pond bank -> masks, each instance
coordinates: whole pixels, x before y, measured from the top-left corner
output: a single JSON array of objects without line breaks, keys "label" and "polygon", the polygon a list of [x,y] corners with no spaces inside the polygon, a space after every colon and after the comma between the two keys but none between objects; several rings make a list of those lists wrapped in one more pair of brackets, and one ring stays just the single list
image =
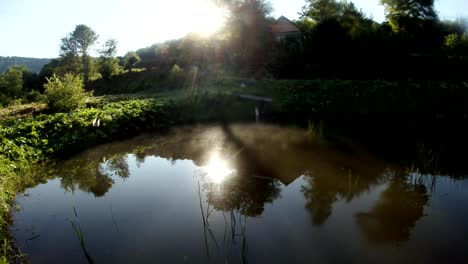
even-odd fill
[{"label": "pond bank", "polygon": [[[66,114],[60,113],[47,115],[43,114],[15,120],[4,121],[0,130],[1,145],[0,150],[0,240],[2,244],[0,262],[15,261],[19,257],[13,247],[9,235],[8,227],[10,223],[11,207],[17,194],[28,186],[27,176],[35,164],[58,158],[65,158],[93,146],[134,136],[146,132],[160,132],[177,125],[184,124],[229,121],[254,121],[254,103],[237,100],[236,93],[202,93],[198,95],[182,97],[175,100],[147,98],[133,99],[129,98],[108,102],[98,102],[90,105],[86,108]],[[303,94],[297,91],[281,90],[282,97],[274,92],[274,103],[266,106],[264,118],[275,123],[301,124],[312,130],[320,131],[335,127],[327,121],[332,120],[342,124],[334,128],[339,132],[343,127],[362,126],[364,114],[360,114],[358,119],[351,119],[342,108],[340,115],[331,115],[327,108],[317,108],[326,96],[321,93],[318,100],[315,93],[305,93],[307,87],[302,87]],[[412,161],[414,166],[430,169],[437,165],[441,154],[422,143],[400,151],[409,154],[403,158]],[[392,133],[374,134],[373,139],[384,141],[389,145],[394,142],[385,138]],[[366,120],[370,126],[377,124],[371,120],[382,120],[383,112],[377,118]],[[386,126],[372,131],[381,131],[392,126],[392,123],[381,122]],[[403,120],[398,118],[392,121],[397,124]],[[365,131],[364,126],[354,131]],[[421,156],[419,161],[411,158]],[[100,120],[99,127],[94,121]],[[358,105],[356,100],[351,100]]]},{"label": "pond bank", "polygon": [[[10,222],[11,205],[16,197],[16,193],[24,189],[27,184],[23,181],[24,175],[33,168],[35,164],[59,157],[66,157],[92,146],[138,134],[146,131],[161,130],[170,126],[175,122],[174,118],[175,108],[174,103],[162,100],[146,99],[139,99],[110,103],[98,108],[93,107],[79,110],[68,114],[60,113],[49,115],[43,115],[8,121],[2,124],[0,135],[2,142],[0,149],[0,173],[1,177],[0,188],[0,239],[2,243],[1,261],[7,262],[7,256],[12,260],[18,258],[12,246],[9,237],[8,227]],[[97,119],[101,120],[98,126],[92,122]]]}]

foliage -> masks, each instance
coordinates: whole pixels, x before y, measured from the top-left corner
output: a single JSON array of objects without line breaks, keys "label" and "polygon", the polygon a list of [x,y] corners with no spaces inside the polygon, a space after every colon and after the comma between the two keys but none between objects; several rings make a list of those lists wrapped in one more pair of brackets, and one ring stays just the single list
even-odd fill
[{"label": "foliage", "polygon": [[77,55],[81,58],[83,74],[83,79],[86,84],[91,74],[92,62],[88,52],[89,48],[93,46],[98,39],[98,35],[89,27],[85,25],[81,24],[76,26],[74,31],[72,32],[66,37],[61,40],[60,52],[62,57],[67,58],[75,58]]},{"label": "foliage", "polygon": [[99,50],[99,53],[101,57],[107,58],[111,58],[115,57],[117,50],[117,40],[115,39],[108,39],[103,46],[101,50]]},{"label": "foliage", "polygon": [[[115,102],[106,104],[100,108],[81,109],[67,114],[61,113],[46,115],[40,115],[23,119],[15,119],[3,122],[0,128],[0,238],[3,244],[0,253],[0,258],[4,259],[15,254],[9,240],[8,230],[9,218],[11,207],[17,192],[24,190],[28,184],[29,173],[36,163],[40,161],[65,155],[70,155],[91,146],[153,129],[160,129],[166,127],[173,122],[170,113],[178,113],[173,110],[172,104],[149,99],[140,99]],[[100,127],[93,127],[93,121],[96,117],[101,119]]]},{"label": "foliage", "polygon": [[347,3],[343,2],[339,2],[335,0],[306,0],[306,4],[303,8],[302,13],[302,17],[308,17],[312,19],[317,22],[321,22],[326,20],[340,16],[344,6]]},{"label": "foliage", "polygon": [[271,46],[273,39],[270,33],[271,20],[269,16],[273,10],[270,2],[263,0],[253,0],[251,1],[233,1],[229,7],[231,14],[228,19],[226,27],[229,33],[229,42],[227,46],[235,68],[245,75],[263,75],[266,65],[271,58],[270,54],[271,50],[268,48]]},{"label": "foliage", "polygon": [[74,31],[72,32],[66,37],[61,39],[61,54],[69,54],[85,56],[88,55],[88,51],[91,46],[97,41],[98,35],[89,27],[85,25],[81,24],[76,26]]},{"label": "foliage", "polygon": [[114,39],[110,39],[105,42],[102,48],[99,52],[100,56],[98,63],[99,72],[104,79],[109,79],[113,76],[119,74],[123,71],[120,65],[118,60],[115,56],[117,51],[117,41]]},{"label": "foliage", "polygon": [[390,24],[396,32],[415,32],[419,26],[420,27],[422,22],[429,21],[434,21],[438,20],[437,14],[434,8],[434,0],[381,0],[381,4],[384,5],[386,12],[386,16]]},{"label": "foliage", "polygon": [[100,58],[99,56],[98,64],[99,72],[104,79],[109,79],[113,76],[122,73],[122,68],[119,64],[119,60],[114,56],[117,52],[117,40],[113,39],[109,39],[104,44],[101,50],[99,50]]},{"label": "foliage", "polygon": [[99,74],[100,72],[101,76],[101,77],[105,79],[109,79],[113,76],[120,74],[123,70],[119,63],[118,59],[114,58],[108,58],[110,59],[104,58],[100,58],[98,61]]},{"label": "foliage", "polygon": [[124,57],[124,66],[126,70],[132,71],[132,69],[135,65],[136,64],[141,60],[139,55],[135,52],[128,52]]},{"label": "foliage", "polygon": [[54,75],[46,81],[49,81],[44,85],[45,89],[45,94],[48,107],[51,111],[56,112],[68,112],[76,109],[84,105],[87,94],[84,90],[82,81],[79,76],[75,76],[71,74],[65,74],[64,78]]},{"label": "foliage", "polygon": [[22,76],[23,74],[21,70],[14,68],[10,68],[5,73],[0,76],[0,93],[4,94],[12,98],[16,98],[21,94],[22,90],[23,83]]},{"label": "foliage", "polygon": [[446,36],[444,44],[445,49],[449,56],[453,56],[462,59],[468,57],[468,34],[466,33],[461,35],[454,33],[447,36]]},{"label": "foliage", "polygon": [[15,66],[10,68],[4,73],[0,77],[0,105],[5,105],[9,103],[13,100],[18,99],[25,97],[27,93],[37,88],[37,75],[30,72],[26,66]]}]

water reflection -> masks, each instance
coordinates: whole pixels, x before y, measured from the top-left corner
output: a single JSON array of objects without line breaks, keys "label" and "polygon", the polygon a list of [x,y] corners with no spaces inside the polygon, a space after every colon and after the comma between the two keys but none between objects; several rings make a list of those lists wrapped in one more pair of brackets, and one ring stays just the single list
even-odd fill
[{"label": "water reflection", "polygon": [[394,175],[388,184],[388,186],[372,209],[368,212],[361,212],[356,215],[357,221],[363,233],[368,240],[373,243],[397,243],[409,240],[411,235],[411,231],[415,226],[417,221],[424,216],[424,208],[427,204],[429,200],[428,192],[425,185],[420,182],[415,182],[411,177],[398,175]]},{"label": "water reflection", "polygon": [[307,176],[304,184],[301,189],[306,199],[306,203],[305,207],[310,211],[313,224],[318,225],[323,225],[332,213],[332,205],[339,200],[343,200],[347,202],[351,201],[356,197],[370,190],[374,186],[380,184],[383,180],[387,178],[387,171],[383,168],[377,169],[359,170],[354,164],[353,167],[346,168],[332,167],[324,168]]},{"label": "water reflection", "polygon": [[237,177],[232,177],[219,184],[214,184],[213,182],[209,181],[203,184],[204,193],[206,194],[206,199],[216,210],[226,212],[234,211],[239,212],[244,216],[255,217],[262,215],[265,205],[272,203],[276,199],[280,196],[280,184],[278,180],[235,176]]},{"label": "water reflection", "polygon": [[[174,254],[180,247],[185,255],[201,255],[201,249],[208,258],[221,257],[222,262],[261,262],[284,263],[285,259],[276,258],[283,252],[295,252],[295,262],[341,262],[331,256],[317,256],[318,252],[324,252],[335,247],[342,257],[359,259],[352,253],[374,249],[360,244],[363,238],[370,245],[391,246],[411,241],[419,222],[425,219],[431,194],[437,192],[438,182],[424,182],[405,168],[378,158],[356,143],[343,140],[328,140],[301,129],[254,125],[218,126],[179,128],[166,135],[148,135],[95,148],[59,164],[37,179],[49,178],[54,180],[37,188],[47,188],[40,196],[54,195],[47,203],[60,218],[62,211],[70,212],[72,205],[55,202],[56,198],[81,190],[73,200],[81,200],[80,221],[87,235],[87,246],[99,262],[126,262],[100,252],[101,246],[117,255],[132,252],[135,259],[145,262],[152,261],[155,254]],[[57,221],[52,231],[47,224],[43,224],[44,233],[58,241],[63,238],[56,233],[65,232]],[[43,217],[53,222],[39,211],[19,219],[26,221]],[[343,233],[350,233],[349,237],[336,239]],[[53,182],[58,182],[61,189],[54,189]],[[203,258],[199,263],[211,262]],[[31,201],[26,197],[24,205]],[[40,220],[33,224],[41,226]]]},{"label": "water reflection", "polygon": [[221,158],[219,152],[215,150],[211,153],[210,158],[208,162],[205,166],[202,166],[202,170],[205,175],[207,176],[212,183],[219,184],[226,180],[229,176],[232,176],[235,172],[235,170],[231,169],[228,164],[226,160]]},{"label": "water reflection", "polygon": [[93,193],[95,197],[101,197],[105,195],[115,182],[110,175],[102,171],[100,164],[100,162],[80,162],[77,163],[73,162],[67,162],[62,166],[57,167],[55,170],[61,181],[62,188],[67,191],[74,192],[77,188],[86,192]]}]

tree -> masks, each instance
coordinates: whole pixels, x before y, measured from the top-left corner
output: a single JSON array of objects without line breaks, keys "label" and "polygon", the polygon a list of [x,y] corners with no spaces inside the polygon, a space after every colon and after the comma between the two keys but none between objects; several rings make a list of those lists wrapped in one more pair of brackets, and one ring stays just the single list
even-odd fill
[{"label": "tree", "polygon": [[339,16],[342,10],[342,4],[334,0],[306,0],[306,4],[302,10],[302,17],[308,17],[312,19],[317,22],[321,22],[325,20]]},{"label": "tree", "polygon": [[434,8],[434,0],[380,0],[381,4],[385,7],[386,15],[387,19],[390,23],[395,32],[413,32],[417,31],[417,28],[424,25],[424,22],[436,21],[438,20],[438,16]]},{"label": "tree", "polygon": [[112,76],[119,74],[122,70],[119,64],[119,60],[115,57],[117,50],[117,41],[114,39],[110,39],[106,41],[101,50],[99,50],[100,57],[98,61],[99,72],[103,78],[108,79]]},{"label": "tree", "polygon": [[81,24],[76,26],[75,30],[66,37],[61,40],[62,41],[60,49],[61,49],[61,56],[71,58],[79,56],[81,59],[83,67],[82,69],[83,73],[83,79],[85,83],[89,80],[92,62],[88,52],[90,47],[91,47],[97,42],[98,36],[90,27]]},{"label": "tree", "polygon": [[125,64],[125,69],[129,70],[131,72],[135,64],[141,60],[139,55],[135,52],[131,51],[133,52],[129,52],[124,56]]},{"label": "tree", "polygon": [[228,45],[230,50],[231,58],[235,65],[236,69],[248,75],[258,74],[262,72],[269,61],[271,56],[271,48],[273,40],[269,30],[273,20],[268,16],[272,13],[272,8],[270,2],[263,0],[245,0],[243,1],[232,1],[229,5],[231,14],[227,22],[227,31],[230,32],[229,41]]},{"label": "tree", "polygon": [[462,59],[468,57],[468,35],[467,33],[463,34],[458,34],[454,33],[447,36],[446,36],[444,44],[444,48],[448,55],[457,58]]},{"label": "tree", "polygon": [[114,58],[117,52],[117,45],[118,43],[116,39],[108,39],[103,46],[101,50],[99,50],[99,53],[101,57],[106,58]]},{"label": "tree", "polygon": [[37,75],[31,72],[25,65],[20,65],[11,67],[4,73],[0,77],[0,98],[2,98],[0,104],[5,104],[9,102],[13,99],[17,99],[23,97],[25,94],[25,92],[35,89],[38,82]]},{"label": "tree", "polygon": [[47,79],[47,83],[44,84],[45,92],[48,108],[55,112],[69,112],[78,108],[84,105],[85,99],[88,95],[84,90],[84,86],[81,77],[68,73],[63,76],[64,77],[59,77],[54,74],[52,77]]},{"label": "tree", "polygon": [[302,19],[307,18],[311,19],[317,23],[321,23],[332,20],[336,20],[337,21],[351,32],[359,30],[361,28],[373,23],[372,19],[370,19],[364,14],[362,10],[358,9],[352,2],[348,2],[344,1],[339,2],[335,0],[307,0],[307,5],[303,7],[302,12]]},{"label": "tree", "polygon": [[22,71],[14,67],[10,67],[5,73],[0,76],[0,94],[3,94],[2,98],[4,97],[2,104],[8,103],[12,99],[18,98],[22,94],[23,81],[22,77],[23,75]]}]

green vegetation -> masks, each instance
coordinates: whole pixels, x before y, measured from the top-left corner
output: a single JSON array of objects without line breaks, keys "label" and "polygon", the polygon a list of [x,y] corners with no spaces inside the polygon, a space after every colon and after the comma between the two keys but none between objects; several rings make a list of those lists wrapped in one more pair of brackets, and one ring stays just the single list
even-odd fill
[{"label": "green vegetation", "polygon": [[114,39],[108,39],[105,43],[100,51],[99,50],[100,56],[98,62],[99,73],[100,73],[103,79],[110,79],[112,76],[120,74],[123,70],[119,63],[118,59],[115,57],[117,50],[117,41]]},{"label": "green vegetation", "polygon": [[139,56],[136,52],[128,52],[124,57],[124,65],[125,69],[126,69],[131,72],[136,63],[137,63],[141,60]]},{"label": "green vegetation", "polygon": [[[10,208],[17,192],[23,190],[28,173],[38,162],[65,155],[70,155],[91,146],[146,131],[163,128],[172,124],[172,119],[169,115],[172,103],[150,99],[136,99],[109,103],[95,107],[81,109],[68,113],[60,113],[47,115],[43,114],[22,119],[3,121],[0,128],[0,173],[1,177],[0,186],[0,241],[8,241],[8,228]],[[11,255],[11,246],[8,242],[1,253],[2,256]],[[93,122],[96,118],[100,119],[100,127],[93,126]]]},{"label": "green vegetation", "polygon": [[[387,21],[380,23],[374,21],[351,2],[331,0],[307,0],[300,20],[295,21],[301,32],[301,36],[278,39],[270,32],[275,19],[271,18],[271,4],[265,0],[225,0],[219,2],[231,12],[223,31],[209,38],[194,34],[127,53],[124,57],[116,57],[117,39],[108,39],[101,48],[97,59],[89,54],[98,40],[98,34],[86,25],[79,25],[69,34],[61,39],[60,56],[46,64],[37,75],[23,66],[15,66],[5,70],[0,59],[0,99],[0,138],[0,241],[4,241],[2,257],[15,255],[8,239],[8,217],[16,192],[24,190],[27,174],[36,163],[73,154],[88,147],[149,131],[160,131],[174,124],[197,122],[254,120],[253,102],[237,100],[238,94],[245,93],[274,98],[272,103],[264,107],[268,120],[314,126],[315,120],[338,123],[344,126],[363,128],[365,123],[374,125],[380,133],[397,124],[404,129],[388,130],[385,139],[408,133],[405,129],[419,123],[431,124],[431,129],[438,126],[444,128],[447,124],[439,121],[448,119],[466,129],[468,86],[466,73],[468,69],[468,39],[466,30],[460,23],[440,21],[434,9],[434,1],[381,0],[387,11]],[[449,133],[456,134],[466,130],[455,129]],[[105,97],[90,97],[91,93]],[[383,129],[377,125],[386,123]]]},{"label": "green vegetation", "polygon": [[37,91],[38,79],[37,75],[29,71],[29,69],[24,66],[16,66],[10,68],[4,73],[0,75],[0,106],[6,105],[11,103],[17,100],[20,102],[36,101],[40,98],[40,94]]},{"label": "green vegetation", "polygon": [[92,66],[92,61],[89,55],[89,49],[94,45],[98,38],[98,36],[92,29],[85,25],[77,25],[74,31],[70,33],[67,37],[63,38],[60,50],[63,57],[76,59],[81,60],[82,66],[81,71],[83,75],[83,79],[85,83],[88,81],[91,74]]},{"label": "green vegetation", "polygon": [[46,99],[49,109],[54,112],[69,112],[78,108],[84,105],[85,100],[88,95],[83,88],[83,83],[81,78],[77,76],[71,74],[67,74],[62,78],[60,78],[55,75],[52,76],[44,86]]}]

